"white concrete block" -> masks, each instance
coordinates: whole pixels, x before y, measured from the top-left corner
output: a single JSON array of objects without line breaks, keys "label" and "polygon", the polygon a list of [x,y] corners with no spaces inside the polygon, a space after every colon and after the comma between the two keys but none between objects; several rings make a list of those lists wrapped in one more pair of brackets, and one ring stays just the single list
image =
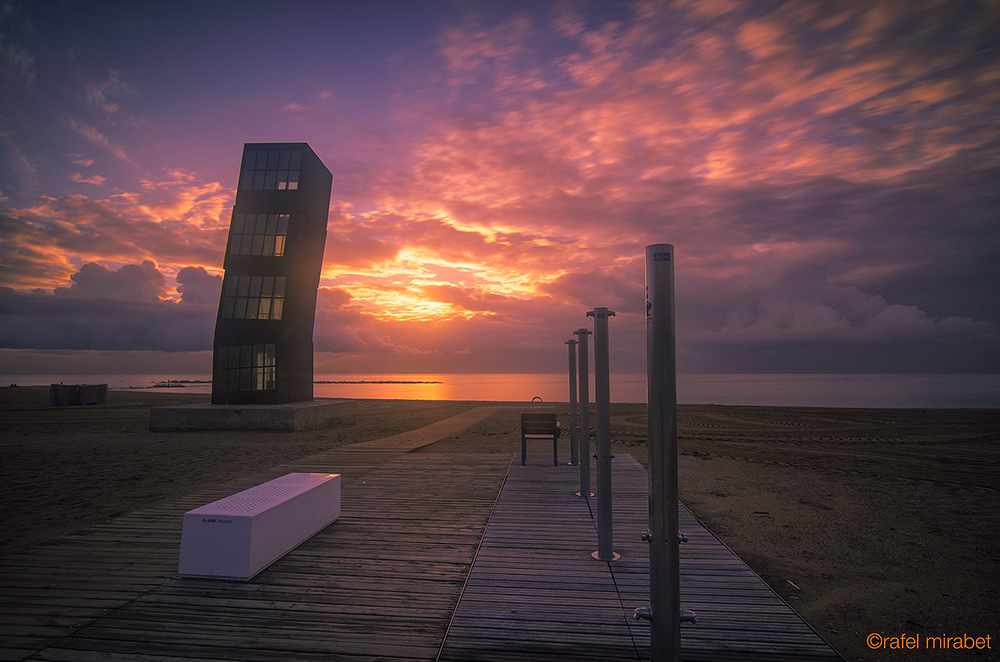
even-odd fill
[{"label": "white concrete block", "polygon": [[188,576],[248,580],[272,563],[339,518],[341,474],[291,473],[190,511],[184,514],[178,573]]}]

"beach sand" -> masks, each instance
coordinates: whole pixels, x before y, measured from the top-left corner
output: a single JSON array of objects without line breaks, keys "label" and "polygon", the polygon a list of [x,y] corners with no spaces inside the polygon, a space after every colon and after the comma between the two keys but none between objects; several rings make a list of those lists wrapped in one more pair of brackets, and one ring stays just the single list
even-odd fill
[{"label": "beach sand", "polygon": [[[1000,410],[886,410],[711,406],[681,406],[679,417],[680,498],[684,503],[848,660],[996,659],[1000,594],[1000,499]],[[420,427],[487,403],[501,407],[486,420],[457,435],[412,452],[520,453],[518,414],[528,405],[513,403],[358,400],[357,425],[287,433],[238,432],[148,433],[149,407],[207,401],[207,395],[110,391],[106,405],[51,408],[46,387],[0,388],[0,555],[16,552],[100,522],[339,445],[380,438]],[[872,631],[887,636],[991,635],[993,650],[955,652],[870,650],[865,640]],[[612,405],[612,449],[646,463],[646,405]],[[569,426],[566,404],[555,404],[565,427]]]}]

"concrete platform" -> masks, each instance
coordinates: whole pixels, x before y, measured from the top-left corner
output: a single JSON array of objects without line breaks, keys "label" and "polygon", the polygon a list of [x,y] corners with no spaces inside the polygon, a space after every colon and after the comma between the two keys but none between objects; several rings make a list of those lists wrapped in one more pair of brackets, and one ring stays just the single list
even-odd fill
[{"label": "concrete platform", "polygon": [[310,402],[302,402],[271,405],[226,405],[198,404],[151,408],[149,430],[153,432],[217,430],[259,430],[292,431],[356,423],[356,403],[351,400],[315,400]]}]

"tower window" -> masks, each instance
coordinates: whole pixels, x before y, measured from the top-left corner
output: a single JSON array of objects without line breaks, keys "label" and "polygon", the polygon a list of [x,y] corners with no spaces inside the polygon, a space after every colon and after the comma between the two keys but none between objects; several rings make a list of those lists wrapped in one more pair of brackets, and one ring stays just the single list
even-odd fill
[{"label": "tower window", "polygon": [[234,212],[231,226],[227,254],[283,257],[285,244],[290,214],[247,214]]},{"label": "tower window", "polygon": [[244,276],[226,275],[223,286],[222,304],[220,314],[223,319],[239,319],[280,320],[282,316],[286,276]]},{"label": "tower window", "polygon": [[274,390],[276,386],[276,347],[274,343],[265,344],[226,346],[215,347],[215,361],[213,379],[213,389],[227,391],[253,391]]},{"label": "tower window", "polygon": [[290,150],[270,150],[266,151],[246,151],[241,169],[240,188],[245,189],[272,190],[296,190],[298,186],[302,152]]}]

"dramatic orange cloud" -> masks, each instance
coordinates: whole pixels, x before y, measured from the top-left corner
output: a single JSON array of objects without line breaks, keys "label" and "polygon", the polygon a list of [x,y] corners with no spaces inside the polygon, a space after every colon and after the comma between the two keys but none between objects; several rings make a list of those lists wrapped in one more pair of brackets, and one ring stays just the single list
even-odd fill
[{"label": "dramatic orange cloud", "polygon": [[[641,370],[643,351],[643,252],[647,243],[675,243],[681,360],[687,370],[903,370],[974,369],[983,356],[997,356],[999,309],[989,284],[997,282],[996,191],[1000,67],[991,12],[931,2],[819,3],[794,0],[761,6],[748,0],[645,1],[610,3],[406,10],[406,18],[382,18],[340,6],[304,8],[295,40],[267,41],[263,25],[238,35],[223,14],[204,10],[215,41],[178,47],[169,39],[139,67],[117,50],[98,62],[55,63],[13,38],[2,68],[26,130],[0,127],[3,155],[0,280],[7,347],[146,349],[144,336],[174,351],[204,351],[211,339],[169,327],[177,342],[134,321],[120,343],[110,322],[86,313],[85,301],[99,291],[73,286],[88,277],[111,288],[134,276],[156,290],[155,300],[123,287],[117,290],[121,316],[160,325],[175,316],[200,329],[211,328],[242,141],[303,140],[310,143],[335,175],[314,342],[324,367],[356,371],[560,370],[563,342],[595,305],[617,309],[612,335],[621,370]],[[68,88],[46,118],[30,103],[40,74]],[[76,339],[59,339],[61,297],[72,300]]]},{"label": "dramatic orange cloud", "polygon": [[[92,199],[79,194],[42,198],[29,208],[11,210],[1,219],[5,226],[5,285],[19,289],[51,289],[64,285],[83,263],[98,261],[107,266],[129,264],[147,258],[171,276],[187,265],[203,265],[216,273],[221,273],[221,262],[230,219],[228,208],[233,196],[216,183],[198,183],[191,173],[174,171],[164,181],[144,181],[140,192],[114,194],[105,199]],[[166,291],[165,296],[172,298],[174,292]]]}]

